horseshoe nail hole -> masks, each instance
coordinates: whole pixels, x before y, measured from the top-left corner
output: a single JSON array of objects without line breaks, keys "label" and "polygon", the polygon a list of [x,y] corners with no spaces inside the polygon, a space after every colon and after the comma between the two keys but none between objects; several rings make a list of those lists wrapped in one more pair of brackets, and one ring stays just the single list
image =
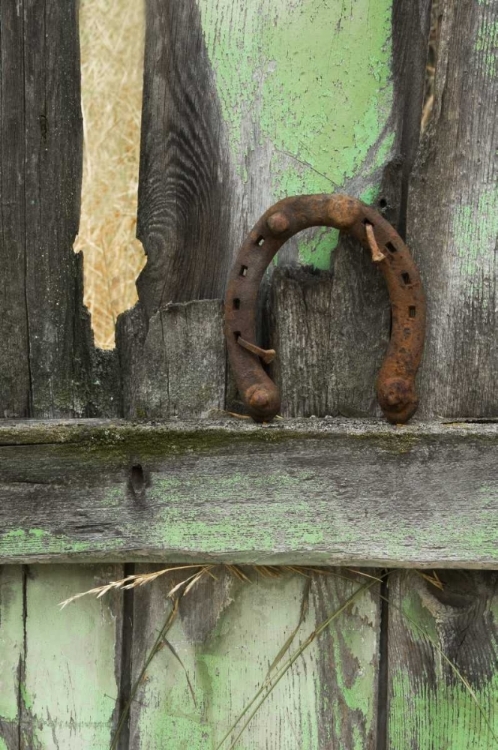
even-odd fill
[{"label": "horseshoe nail hole", "polygon": [[145,478],[143,469],[140,463],[132,466],[130,473],[130,481],[133,489],[135,493],[140,493],[143,491],[145,484]]},{"label": "horseshoe nail hole", "polygon": [[260,236],[261,237],[258,237],[256,241],[256,245],[260,247],[264,244],[265,240],[264,237]]},{"label": "horseshoe nail hole", "polygon": [[397,252],[397,248],[391,242],[387,242],[385,245],[385,247],[389,252],[393,253]]},{"label": "horseshoe nail hole", "polygon": [[247,274],[248,267],[244,265],[242,265],[239,274],[240,276],[245,277]]},{"label": "horseshoe nail hole", "polygon": [[368,219],[364,219],[363,222],[364,225],[367,226],[374,226],[372,222]]},{"label": "horseshoe nail hole", "polygon": [[410,306],[409,309],[409,317],[411,318],[415,318],[416,316],[416,307],[414,306]]},{"label": "horseshoe nail hole", "polygon": [[240,299],[238,298],[234,298],[233,301],[233,309],[238,310],[240,309]]},{"label": "horseshoe nail hole", "polygon": [[236,331],[235,333],[234,331],[234,335],[236,342],[241,335],[241,332],[240,331]]},{"label": "horseshoe nail hole", "polygon": [[387,206],[387,200],[384,198],[380,198],[379,201],[379,207],[382,208],[386,208]]},{"label": "horseshoe nail hole", "polygon": [[406,285],[409,285],[410,283],[410,277],[408,273],[406,272],[405,272],[401,274],[403,281]]}]

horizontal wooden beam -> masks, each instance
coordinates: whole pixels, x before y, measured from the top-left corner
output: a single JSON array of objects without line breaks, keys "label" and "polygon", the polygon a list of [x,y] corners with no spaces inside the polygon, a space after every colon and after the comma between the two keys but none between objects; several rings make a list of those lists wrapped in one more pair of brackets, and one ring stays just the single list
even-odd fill
[{"label": "horizontal wooden beam", "polygon": [[219,561],[258,564],[288,564],[498,568],[498,423],[421,423],[398,428],[376,421],[319,419],[282,420],[262,426],[232,418],[148,424],[119,421],[2,421],[0,428],[0,562],[67,561]]}]

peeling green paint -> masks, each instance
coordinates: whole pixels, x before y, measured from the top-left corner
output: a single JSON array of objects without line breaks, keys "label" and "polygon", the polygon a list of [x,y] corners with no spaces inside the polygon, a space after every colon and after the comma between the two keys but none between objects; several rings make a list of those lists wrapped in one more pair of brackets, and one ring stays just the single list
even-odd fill
[{"label": "peeling green paint", "polygon": [[489,21],[486,17],[482,17],[477,32],[477,36],[475,46],[476,51],[480,54],[481,59],[484,64],[486,74],[492,77],[496,76],[498,60],[498,21]]},{"label": "peeling green paint", "polygon": [[21,566],[9,567],[5,566],[0,569],[0,721],[14,722],[18,721],[18,674],[19,666],[23,653],[23,575]]},{"label": "peeling green paint", "polygon": [[[393,154],[394,135],[390,123],[393,101],[391,70],[391,26],[392,0],[356,0],[350,3],[343,0],[296,0],[262,0],[245,4],[243,8],[232,0],[199,0],[206,44],[212,65],[234,164],[243,183],[248,180],[248,169],[255,151],[271,154],[261,178],[270,181],[271,199],[276,200],[289,195],[324,192],[347,188],[349,180],[360,177],[363,191],[379,184],[381,169]],[[320,268],[328,268],[337,237],[332,233],[316,237],[312,234],[299,241],[300,260]]]},{"label": "peeling green paint", "polygon": [[[471,690],[448,666],[432,645],[434,652],[433,666],[436,674],[436,685],[430,681],[425,673],[414,670],[398,669],[392,663],[389,733],[389,747],[394,749],[415,746],[420,750],[470,750],[489,750],[497,746],[493,734],[498,737],[498,712],[494,709],[498,692],[498,671],[490,669],[491,677],[483,679],[481,673],[462,675],[470,682]],[[446,622],[438,610],[434,614],[423,601],[424,589],[420,592],[404,585],[400,611],[403,626],[409,632],[411,641],[422,649],[427,648],[430,643],[439,645],[444,651],[444,637],[441,644],[441,635],[452,621]],[[497,615],[496,599],[489,603]],[[480,685],[476,685],[474,679],[479,677]]]},{"label": "peeling green paint", "polygon": [[[496,746],[492,731],[498,736],[498,715],[496,711],[486,711],[486,716],[491,722],[491,732],[464,683],[449,685],[440,680],[436,689],[432,689],[421,680],[416,690],[409,675],[403,670],[393,675],[391,699],[390,747],[394,749],[417,746],[417,750],[470,750],[490,750]],[[486,686],[480,689],[473,688],[478,702],[486,708],[490,705],[490,696],[498,696],[498,676],[495,676]]]},{"label": "peeling green paint", "polygon": [[32,566],[28,583],[26,633],[28,658],[26,665],[25,683],[21,687],[23,699],[29,710],[33,735],[29,740],[38,742],[40,748],[64,747],[73,750],[108,750],[111,738],[111,730],[118,690],[115,666],[116,624],[111,601],[88,599],[83,606],[72,605],[61,611],[58,605],[65,598],[96,585],[96,580],[107,580],[119,571],[115,566],[80,566],[56,567]]},{"label": "peeling green paint", "polygon": [[[141,748],[173,747],[177,750],[212,750],[252,698],[266,676],[269,667],[299,621],[305,585],[304,577],[284,575],[277,580],[257,579],[250,585],[232,581],[228,590],[226,604],[220,611],[214,627],[194,642],[186,631],[179,617],[168,636],[183,662],[193,685],[197,705],[193,704],[182,668],[167,649],[163,649],[153,661],[137,701]],[[348,651],[332,649],[335,656],[332,670],[338,672],[349,686],[349,698],[352,708],[344,705],[341,690],[334,692],[320,680],[327,672],[316,668],[323,644],[318,640],[307,649],[262,705],[237,744],[237,750],[257,750],[268,747],[293,750],[318,750],[321,738],[330,731],[330,742],[335,742],[341,727],[347,732],[349,725],[359,725],[352,733],[354,740],[351,750],[361,750],[365,735],[373,728],[376,672],[367,666],[374,663],[377,650],[377,602],[367,595],[360,604],[365,618],[355,613],[345,613],[327,630],[327,641],[343,643],[343,630],[354,628],[355,653],[368,664],[351,664]],[[291,651],[302,643],[326,613],[331,614],[350,594],[349,585],[340,583],[338,588],[320,589],[321,615],[316,614],[314,595],[310,597],[308,612],[295,637]],[[165,590],[153,597],[154,620],[150,622],[151,633],[155,628],[159,609],[165,610]],[[370,711],[366,716],[361,713],[364,704]],[[319,722],[324,716],[327,722],[320,729]],[[324,714],[323,701],[327,701],[328,709]],[[218,581],[217,585],[224,587],[225,581]]]},{"label": "peeling green paint", "polygon": [[477,277],[477,282],[481,279],[484,270],[489,266],[490,262],[494,263],[494,253],[496,241],[498,234],[498,189],[495,185],[487,188],[483,188],[477,198],[473,197],[472,203],[465,203],[455,207],[453,222],[453,235],[455,239],[455,249],[460,262],[460,266],[467,280]]}]

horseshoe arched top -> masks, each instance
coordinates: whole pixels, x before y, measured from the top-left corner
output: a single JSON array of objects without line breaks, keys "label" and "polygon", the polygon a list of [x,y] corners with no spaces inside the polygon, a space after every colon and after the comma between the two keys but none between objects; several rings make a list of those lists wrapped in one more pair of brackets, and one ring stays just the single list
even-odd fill
[{"label": "horseshoe arched top", "polygon": [[407,247],[393,228],[378,212],[356,199],[343,195],[320,194],[287,198],[273,205],[258,221],[241,246],[230,274],[225,303],[225,328],[229,357],[239,391],[252,417],[257,421],[269,421],[278,413],[280,406],[280,395],[277,387],[263,369],[260,359],[269,363],[276,352],[260,349],[256,343],[256,312],[259,287],[266,269],[277,252],[288,239],[300,231],[313,226],[327,226],[336,228],[353,236],[371,252],[373,261],[380,267],[386,281],[392,309],[392,328],[389,346],[376,383],[378,401],[387,419],[394,423],[404,423],[415,413],[418,403],[414,383],[423,348],[425,328],[425,300],[419,274]]}]

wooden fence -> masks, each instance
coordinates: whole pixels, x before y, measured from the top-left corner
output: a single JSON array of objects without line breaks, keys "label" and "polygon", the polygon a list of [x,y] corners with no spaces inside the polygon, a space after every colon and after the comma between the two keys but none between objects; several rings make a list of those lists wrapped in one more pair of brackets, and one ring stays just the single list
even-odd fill
[{"label": "wooden fence", "polygon": [[[115,747],[121,750],[214,750],[261,686],[271,665],[294,633],[289,653],[334,613],[338,613],[269,694],[235,745],[239,750],[487,750],[498,745],[498,500],[497,192],[498,0],[442,0],[433,115],[419,144],[430,13],[430,0],[146,0],[147,21],[138,228],[149,261],[138,280],[139,303],[119,318],[115,351],[94,348],[89,317],[82,303],[82,258],[72,252],[79,219],[82,155],[77,0],[4,0],[0,8],[0,514],[0,750],[106,750],[132,696],[131,709]],[[279,353],[273,373],[283,393],[282,420],[263,427],[227,416],[242,409],[225,359],[221,301],[231,260],[245,234],[264,210],[285,195],[338,191],[372,202],[408,239],[427,291],[429,317],[417,419],[410,427],[391,427],[380,420],[373,385],[389,337],[390,311],[383,280],[360,248],[330,231],[314,230],[288,243],[263,290],[261,334]],[[167,595],[184,570],[135,590],[79,600],[60,612],[57,604],[72,595],[133,573],[163,569],[167,563],[216,564],[182,600],[165,647],[154,658],[135,695],[131,690],[172,604]],[[288,570],[296,566],[331,566],[328,573]]]}]

